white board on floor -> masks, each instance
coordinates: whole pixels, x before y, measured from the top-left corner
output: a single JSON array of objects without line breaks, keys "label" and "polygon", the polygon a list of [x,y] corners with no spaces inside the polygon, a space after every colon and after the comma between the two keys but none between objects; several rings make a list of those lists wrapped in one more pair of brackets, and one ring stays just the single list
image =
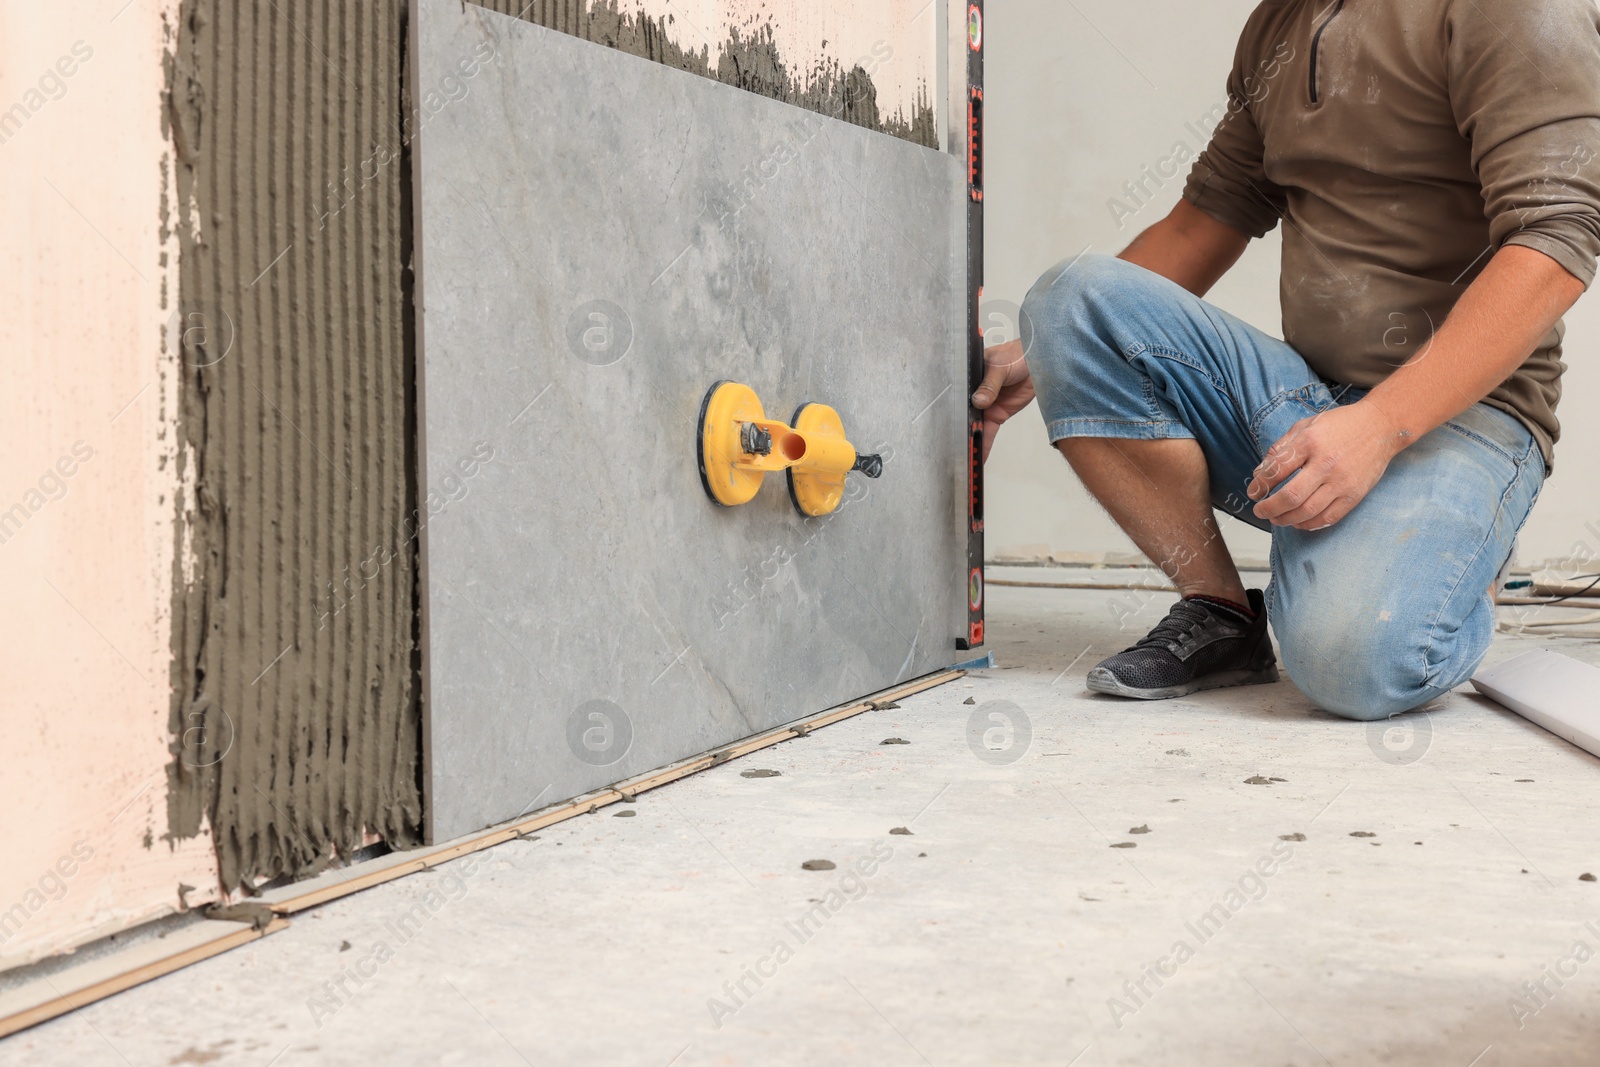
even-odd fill
[{"label": "white board on floor", "polygon": [[1473,677],[1472,683],[1479,692],[1549,731],[1596,756],[1600,756],[1600,667],[1596,667],[1549,650],[1541,649],[1524,653],[1495,666],[1481,670]]}]

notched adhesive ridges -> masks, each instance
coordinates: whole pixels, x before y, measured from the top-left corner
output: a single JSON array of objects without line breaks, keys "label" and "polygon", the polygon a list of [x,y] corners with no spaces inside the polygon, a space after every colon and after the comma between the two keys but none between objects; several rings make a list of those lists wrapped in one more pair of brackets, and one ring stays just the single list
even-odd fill
[{"label": "notched adhesive ridges", "polygon": [[377,834],[398,848],[420,841],[420,715],[413,661],[416,551],[406,436],[408,397],[400,127],[405,0],[333,5],[306,0],[184,0],[168,60],[168,128],[177,156],[183,388],[181,463],[193,492],[178,504],[190,545],[175,598],[170,834],[191,837],[209,820],[225,888],[310,874]]}]

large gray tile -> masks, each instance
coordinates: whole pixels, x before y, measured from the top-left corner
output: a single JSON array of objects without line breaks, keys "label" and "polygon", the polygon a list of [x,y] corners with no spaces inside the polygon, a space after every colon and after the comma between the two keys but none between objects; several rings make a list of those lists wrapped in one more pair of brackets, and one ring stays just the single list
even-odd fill
[{"label": "large gray tile", "polygon": [[[427,114],[416,149],[425,486],[448,504],[426,526],[429,832],[444,839],[724,743],[952,662],[964,621],[964,177],[955,158],[452,0],[421,0],[417,32],[417,81]],[[725,377],[750,383],[775,417],[786,418],[802,400],[834,404],[859,447],[889,455],[881,481],[861,482],[836,516],[802,522],[775,476],[750,505],[719,510],[704,497],[693,452],[699,403],[709,384]],[[575,756],[568,725],[591,700],[622,709],[602,765]]]}]

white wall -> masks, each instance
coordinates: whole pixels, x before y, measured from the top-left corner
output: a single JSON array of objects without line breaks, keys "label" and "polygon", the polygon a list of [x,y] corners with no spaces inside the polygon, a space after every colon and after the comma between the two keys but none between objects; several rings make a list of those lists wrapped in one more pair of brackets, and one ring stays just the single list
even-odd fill
[{"label": "white wall", "polygon": [[[1106,203],[1147,165],[1156,166],[1182,142],[1193,154],[1202,144],[1188,126],[1225,99],[1224,84],[1238,34],[1255,0],[1072,0],[991,0],[987,16],[986,87],[986,300],[1019,303],[1036,277],[1052,264],[1085,249],[1114,253],[1176,203],[1187,168],[1161,190],[1161,197],[1118,227]],[[1136,551],[1077,484],[1063,460],[1047,445],[1036,408],[1029,408],[1000,437],[987,468],[986,514],[990,557],[1041,550],[1119,553]],[[1557,451],[1557,469],[1524,531],[1519,558],[1524,563],[1600,552],[1600,296],[1588,296],[1568,318],[1566,395],[1561,406],[1565,433]],[[1215,302],[1277,336],[1280,332],[1277,298],[1278,239],[1259,240],[1210,296]],[[1239,557],[1265,559],[1268,537],[1234,520],[1224,519],[1225,535]]]},{"label": "white wall", "polygon": [[207,835],[174,846],[161,839],[166,830],[171,599],[176,472],[173,460],[177,362],[164,348],[165,300],[175,292],[176,242],[161,231],[167,149],[161,127],[162,43],[177,0],[91,0],[47,4],[0,0],[0,114],[22,107],[0,131],[0,284],[7,297],[0,325],[0,610],[0,739],[0,844],[0,968],[177,910],[183,883],[191,906],[215,898],[218,883]]}]

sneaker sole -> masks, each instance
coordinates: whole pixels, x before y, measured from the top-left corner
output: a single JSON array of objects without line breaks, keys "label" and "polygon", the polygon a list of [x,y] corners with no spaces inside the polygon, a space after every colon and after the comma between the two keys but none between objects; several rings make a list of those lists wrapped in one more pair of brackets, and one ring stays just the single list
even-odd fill
[{"label": "sneaker sole", "polygon": [[1107,668],[1097,667],[1090,671],[1087,677],[1087,686],[1091,691],[1137,699],[1156,700],[1183,696],[1206,690],[1236,686],[1274,683],[1279,680],[1278,668],[1274,665],[1262,670],[1239,670],[1214,673],[1177,686],[1157,688],[1138,688],[1125,685]]}]

